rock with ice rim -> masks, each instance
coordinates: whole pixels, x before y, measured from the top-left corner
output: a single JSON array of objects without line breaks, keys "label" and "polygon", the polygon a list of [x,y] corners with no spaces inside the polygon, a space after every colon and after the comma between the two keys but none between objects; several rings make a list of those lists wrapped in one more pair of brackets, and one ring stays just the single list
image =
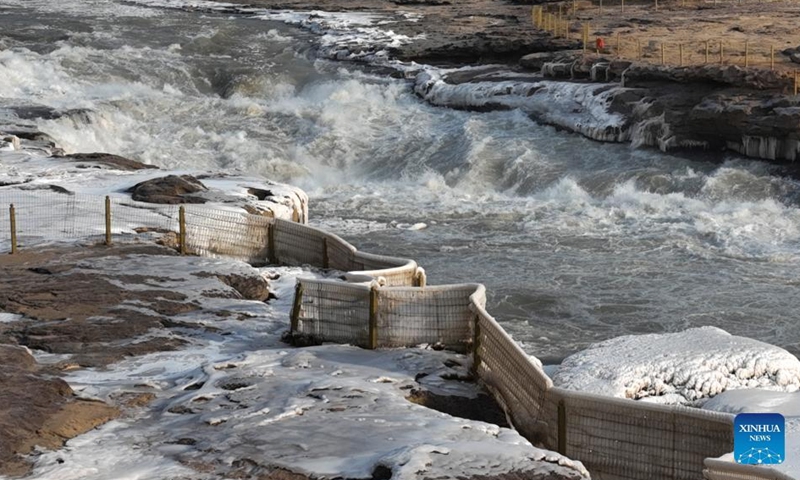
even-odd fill
[{"label": "rock with ice rim", "polygon": [[554,374],[554,385],[564,388],[623,398],[639,399],[666,404],[701,405],[710,398],[727,390],[747,388],[762,388],[776,391],[793,392],[800,388],[800,360],[783,349],[758,341],[732,335],[716,327],[702,327],[676,333],[621,337],[602,342],[567,358]]}]

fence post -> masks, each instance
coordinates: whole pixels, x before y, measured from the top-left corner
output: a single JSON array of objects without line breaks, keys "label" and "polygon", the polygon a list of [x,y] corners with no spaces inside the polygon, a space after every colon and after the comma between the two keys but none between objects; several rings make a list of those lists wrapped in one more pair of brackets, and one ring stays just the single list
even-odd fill
[{"label": "fence post", "polygon": [[643,57],[643,53],[641,45],[641,40],[637,38],[637,46],[638,56],[638,60],[641,61]]},{"label": "fence post", "polygon": [[15,209],[14,204],[11,204],[9,209],[10,221],[11,248],[11,254],[15,254],[17,251],[17,243],[16,224],[16,220]]},{"label": "fence post", "polygon": [[661,46],[661,64],[664,65],[665,65],[665,45],[662,41]]},{"label": "fence post", "polygon": [[583,24],[583,53],[585,54],[587,50],[588,36],[588,24]]},{"label": "fence post", "polygon": [[749,66],[749,41],[746,40],[745,43],[745,65],[744,63],[745,68],[748,68]]},{"label": "fence post", "polygon": [[621,13],[624,14],[624,7],[625,5],[624,0],[621,0]]},{"label": "fence post", "polygon": [[705,43],[705,64],[708,64],[709,62],[709,54],[710,44],[708,40],[706,40]]},{"label": "fence post", "polygon": [[566,456],[566,447],[567,443],[566,432],[566,409],[565,404],[563,399],[560,399],[558,405],[558,453]]},{"label": "fence post", "polygon": [[276,255],[275,232],[275,228],[276,224],[273,222],[269,223],[267,227],[268,244],[267,246],[268,260],[270,264],[278,264],[278,260]]},{"label": "fence post", "polygon": [[657,13],[658,9],[658,0],[655,0],[655,10]]},{"label": "fence post", "polygon": [[602,16],[603,12],[603,0],[599,0],[599,12]]},{"label": "fence post", "polygon": [[373,284],[370,291],[369,330],[368,349],[376,349],[378,345],[378,331],[377,327],[378,313],[378,285]]},{"label": "fence post", "polygon": [[621,45],[620,32],[616,32],[616,54],[617,58],[621,58],[622,56],[621,49]]},{"label": "fence post", "polygon": [[302,304],[303,289],[303,285],[299,280],[296,285],[295,292],[295,296],[290,316],[290,332],[294,333],[294,332],[298,331],[299,325],[299,318],[301,310]]},{"label": "fence post", "polygon": [[800,74],[796,71],[795,70],[794,81],[794,96],[798,95],[798,90],[800,86]]},{"label": "fence post", "polygon": [[182,204],[179,208],[179,238],[180,254],[184,256],[187,252],[186,243],[186,231],[185,212],[185,208]]},{"label": "fence post", "polygon": [[683,47],[683,43],[679,44],[679,66],[683,67],[683,54],[684,50]]},{"label": "fence post", "polygon": [[472,368],[471,368],[473,376],[477,381],[478,375],[479,366],[481,361],[479,352],[480,346],[480,316],[475,314],[473,328],[472,350],[473,348]]},{"label": "fence post", "polygon": [[724,50],[723,42],[721,40],[720,43],[720,54],[719,61],[721,66],[723,64],[724,52],[723,54]]},{"label": "fence post", "polygon": [[576,14],[576,0],[573,0],[572,3],[572,15],[575,16]]},{"label": "fence post", "polygon": [[329,268],[329,263],[328,242],[328,238],[324,236],[323,240],[322,251],[322,266],[325,270]]},{"label": "fence post", "polygon": [[110,247],[111,243],[111,203],[110,196],[106,196],[105,199],[105,245]]},{"label": "fence post", "polygon": [[771,70],[773,70],[774,72],[775,67],[774,62],[775,58],[774,53],[774,45],[771,45],[770,52],[770,60]]}]

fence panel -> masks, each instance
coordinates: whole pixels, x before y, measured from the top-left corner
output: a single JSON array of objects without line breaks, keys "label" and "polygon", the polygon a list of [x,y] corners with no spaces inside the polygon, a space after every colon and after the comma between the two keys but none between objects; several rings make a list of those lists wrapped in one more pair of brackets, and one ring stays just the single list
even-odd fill
[{"label": "fence panel", "polygon": [[216,257],[221,256],[242,260],[255,265],[263,265],[267,263],[268,251],[268,230],[272,220],[267,217],[232,211],[216,210],[194,206],[186,206],[186,234],[187,252],[193,254]]},{"label": "fence panel", "polygon": [[417,278],[417,270],[418,266],[416,262],[412,260],[360,252],[356,252],[354,256],[354,267],[357,269],[351,273],[369,275],[375,277],[383,277],[386,281],[386,286],[414,286]]},{"label": "fence panel", "polygon": [[287,265],[308,265],[322,269],[325,258],[324,247],[327,234],[321,230],[285,220],[276,219],[274,225],[275,232],[273,237],[275,244],[274,249],[276,257],[279,263]]},{"label": "fence panel", "polygon": [[377,317],[378,345],[382,347],[392,347],[413,346],[421,343],[440,344],[449,349],[463,352],[467,350],[472,338],[470,323],[474,315],[471,310],[471,297],[478,291],[484,291],[484,286],[476,284],[467,284],[418,288],[413,287],[379,288],[378,293]]},{"label": "fence panel", "polygon": [[545,415],[545,402],[547,390],[552,387],[552,381],[537,364],[533,363],[527,354],[513,341],[499,324],[479,305],[472,305],[477,319],[474,347],[474,370],[479,378],[494,395],[509,416],[515,428],[534,444],[547,444],[547,425]]},{"label": "fence panel", "polygon": [[370,312],[370,285],[341,282],[332,280],[298,279],[300,300],[299,311],[293,312],[297,319],[297,332],[311,336],[319,341],[351,344],[364,347],[368,347]]},{"label": "fence panel", "polygon": [[[547,392],[545,417],[548,423],[548,447],[560,449],[568,457],[581,460],[594,478],[605,479],[701,479],[704,458],[719,456],[733,449],[733,416],[684,407],[665,406],[630,400],[607,397],[557,388],[553,388]],[[563,405],[563,414],[559,425],[559,404]]]}]

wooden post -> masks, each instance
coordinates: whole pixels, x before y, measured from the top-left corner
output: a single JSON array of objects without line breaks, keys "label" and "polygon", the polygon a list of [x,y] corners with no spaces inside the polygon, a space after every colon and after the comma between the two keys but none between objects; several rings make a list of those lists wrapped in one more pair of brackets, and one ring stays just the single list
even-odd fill
[{"label": "wooden post", "polygon": [[774,45],[771,45],[770,50],[770,60],[771,70],[775,71],[774,70],[775,68],[774,59],[775,61],[774,50]]},{"label": "wooden post", "polygon": [[599,12],[602,16],[603,12],[603,0],[599,0]]},{"label": "wooden post", "polygon": [[572,15],[575,16],[576,14],[576,0],[573,0],[572,3]]},{"label": "wooden post", "polygon": [[641,61],[643,57],[643,53],[641,45],[641,40],[637,38],[637,42],[638,58]]},{"label": "wooden post", "polygon": [[724,42],[720,41],[720,46],[719,53],[720,51],[719,62],[721,66],[723,64],[724,54],[724,48],[723,43]]},{"label": "wooden post", "polygon": [[378,285],[372,285],[370,292],[369,321],[369,330],[368,349],[376,349],[378,345],[377,316],[378,317]]},{"label": "wooden post", "polygon": [[322,244],[322,268],[324,269],[328,269],[329,267],[329,263],[328,242],[328,238],[324,236]]},{"label": "wooden post", "polygon": [[105,199],[105,245],[110,247],[111,243],[111,203],[110,196],[106,196]]},{"label": "wooden post", "polygon": [[302,307],[303,285],[299,280],[296,285],[295,294],[293,305],[290,316],[290,332],[294,332],[298,331],[299,325],[299,319]]},{"label": "wooden post", "polygon": [[661,46],[661,64],[664,65],[665,65],[665,45],[662,41]]},{"label": "wooden post", "polygon": [[[794,75],[794,94],[797,95],[797,70],[795,70]],[[14,208],[13,204],[10,208]]]},{"label": "wooden post", "polygon": [[745,61],[744,65],[746,69],[747,68],[749,67],[749,41],[746,40],[745,43]]},{"label": "wooden post", "polygon": [[616,32],[616,55],[618,58],[621,57],[621,47],[620,32]]},{"label": "wooden post", "polygon": [[267,242],[268,262],[271,264],[278,264],[278,260],[276,254],[275,231],[275,223],[268,223],[268,227],[267,235],[268,237]]},{"label": "wooden post", "polygon": [[624,14],[624,12],[625,0],[621,0],[621,13]]},{"label": "wooden post", "polygon": [[658,9],[658,0],[655,0],[655,10],[657,13]]},{"label": "wooden post", "polygon": [[187,254],[186,237],[185,207],[186,206],[181,205],[179,208],[179,238],[180,254],[183,255]]},{"label": "wooden post", "polygon": [[708,64],[709,62],[710,42],[707,39],[705,42],[705,64]]},{"label": "wooden post", "polygon": [[679,44],[679,66],[683,67],[683,54],[684,50],[683,47],[683,43]]},{"label": "wooden post", "polygon": [[566,447],[567,443],[566,432],[566,420],[567,420],[565,404],[563,399],[558,402],[558,426],[557,424],[558,432],[558,452],[562,454],[562,455],[566,455]]},{"label": "wooden post", "polygon": [[13,204],[11,204],[9,209],[10,221],[11,248],[11,254],[15,254],[17,251],[17,242],[16,221],[15,208]]},{"label": "wooden post", "polygon": [[478,378],[479,368],[481,360],[479,351],[480,349],[480,319],[479,315],[475,315],[474,319],[473,330],[473,339],[472,346],[473,352],[472,371],[473,377],[477,380]]},{"label": "wooden post", "polygon": [[587,47],[588,41],[588,24],[583,24],[583,53],[585,54],[587,50],[588,46]]}]

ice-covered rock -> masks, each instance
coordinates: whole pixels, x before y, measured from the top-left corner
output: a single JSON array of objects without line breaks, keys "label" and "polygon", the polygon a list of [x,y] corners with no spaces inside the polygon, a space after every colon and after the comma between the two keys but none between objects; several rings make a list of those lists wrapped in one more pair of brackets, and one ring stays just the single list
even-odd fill
[{"label": "ice-covered rock", "polygon": [[800,389],[800,360],[783,349],[758,341],[732,335],[716,327],[702,327],[675,333],[620,337],[602,342],[567,358],[558,369],[553,378],[554,384],[559,387],[617,397],[637,399],[669,404],[701,405],[711,397],[728,390],[747,388],[762,388],[776,391],[793,392]]}]

